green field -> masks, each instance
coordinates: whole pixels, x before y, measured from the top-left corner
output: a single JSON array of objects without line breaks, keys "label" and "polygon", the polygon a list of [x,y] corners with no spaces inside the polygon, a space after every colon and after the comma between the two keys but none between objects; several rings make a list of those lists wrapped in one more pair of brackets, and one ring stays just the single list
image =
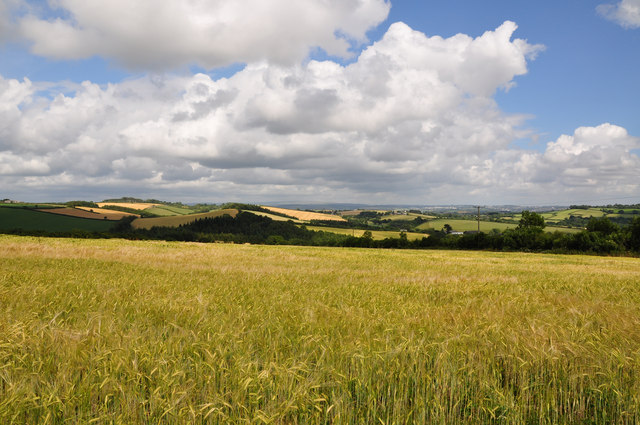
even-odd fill
[{"label": "green field", "polygon": [[631,424],[640,422],[640,259],[476,252],[355,249],[61,239],[0,236],[0,424],[427,424]]},{"label": "green field", "polygon": [[[441,230],[446,223],[453,227],[453,231],[477,231],[478,227],[478,222],[475,220],[464,220],[447,218],[445,219],[441,219],[431,220],[418,226],[418,229],[426,230],[431,228],[437,230]],[[480,230],[485,233],[495,229],[502,231],[516,228],[517,224],[493,222],[487,221],[480,221]],[[577,232],[581,229],[575,229],[560,227],[547,226],[544,230],[548,232],[560,231],[561,232]]]},{"label": "green field", "polygon": [[39,204],[29,203],[0,203],[0,208],[30,208],[37,209],[58,208],[63,207],[66,205],[57,204],[53,204],[43,203]]},{"label": "green field", "polygon": [[[470,219],[466,220],[446,218],[443,219],[430,220],[429,222],[421,224],[418,228],[425,230],[430,229],[441,230],[446,223],[452,226],[453,231],[458,231],[462,232],[467,231],[478,231],[478,221]],[[518,225],[514,224],[482,221],[480,223],[480,230],[487,233],[493,229],[497,229],[501,231],[511,228],[514,228]]]},{"label": "green field", "polygon": [[380,217],[381,220],[402,221],[410,221],[414,220],[419,217],[425,219],[431,219],[435,217],[423,214],[409,213],[405,215],[403,214],[390,214],[384,215]]},{"label": "green field", "polygon": [[187,224],[203,218],[211,218],[227,214],[235,217],[239,210],[231,209],[225,209],[223,210],[217,210],[206,213],[183,215],[176,215],[164,217],[140,218],[135,220],[130,224],[137,229],[150,229],[153,227],[178,227],[181,225]]},{"label": "green field", "polygon": [[158,206],[147,208],[143,211],[149,212],[158,216],[168,216],[185,215],[194,213],[194,211],[190,209],[186,208],[177,207],[166,205],[158,205]]},{"label": "green field", "polygon": [[[549,224],[563,220],[568,218],[573,215],[573,216],[585,218],[595,217],[597,218],[602,217],[606,215],[601,209],[597,208],[591,208],[589,209],[570,209],[545,213],[541,213],[545,220]],[[520,215],[517,215],[515,219],[520,220]]]},{"label": "green field", "polygon": [[113,221],[90,219],[74,217],[21,208],[5,208],[4,206],[0,208],[0,230],[12,230],[19,229],[27,231],[35,231],[66,232],[74,230],[93,231],[99,232],[108,231],[114,225]]},{"label": "green field", "polygon": [[[333,227],[317,226],[306,226],[307,229],[317,231],[322,231],[358,237],[362,236],[365,231],[366,230]],[[386,238],[399,238],[401,232],[395,231],[379,231],[373,230],[371,232],[374,240],[382,240]],[[428,236],[427,234],[412,232],[405,232],[408,240],[414,240],[421,239]]]}]

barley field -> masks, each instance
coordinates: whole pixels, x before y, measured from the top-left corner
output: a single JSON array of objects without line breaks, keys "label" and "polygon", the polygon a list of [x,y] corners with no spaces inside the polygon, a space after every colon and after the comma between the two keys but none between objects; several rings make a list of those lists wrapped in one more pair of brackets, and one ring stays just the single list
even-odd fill
[{"label": "barley field", "polygon": [[338,221],[343,222],[347,220],[338,215],[334,215],[330,214],[320,213],[290,209],[281,208],[266,206],[261,207],[276,213],[284,214],[288,216],[293,217],[299,220],[308,221],[315,220],[334,221]]},{"label": "barley field", "polygon": [[0,236],[0,424],[303,424],[631,424],[640,422],[640,259],[625,258],[444,251],[383,250],[63,239]]}]

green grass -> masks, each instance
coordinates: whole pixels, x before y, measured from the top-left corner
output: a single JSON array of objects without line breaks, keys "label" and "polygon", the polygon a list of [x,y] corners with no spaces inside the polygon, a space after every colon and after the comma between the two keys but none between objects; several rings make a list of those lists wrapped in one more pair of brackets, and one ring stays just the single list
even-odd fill
[{"label": "green grass", "polygon": [[[453,229],[455,231],[477,231],[478,227],[478,224],[476,220],[465,220],[445,218],[441,219],[432,220],[417,227],[420,229],[430,229],[441,230],[445,224],[449,224]],[[480,221],[480,230],[487,233],[493,229],[498,229],[501,231],[511,228],[516,228],[516,224],[503,223]]]},{"label": "green grass", "polygon": [[199,219],[215,217],[227,214],[235,217],[239,210],[231,209],[225,209],[223,210],[217,210],[204,213],[185,215],[170,216],[164,217],[140,218],[136,219],[131,223],[134,228],[139,229],[150,229],[155,226],[162,227],[179,227],[180,225],[187,224]]},{"label": "green grass", "polygon": [[0,206],[0,230],[11,230],[20,229],[28,231],[39,231],[62,232],[75,230],[94,231],[100,232],[109,230],[114,225],[113,221],[80,218],[20,208],[5,208]]},{"label": "green grass", "polygon": [[[454,231],[477,231],[478,227],[478,222],[474,220],[446,219],[429,220],[431,221],[422,224],[417,228],[425,230],[431,228],[437,230],[441,230],[445,224],[451,225]],[[484,221],[480,221],[480,230],[483,232],[488,232],[494,229],[497,229],[501,231],[508,229],[513,229],[517,227],[517,224]],[[556,227],[547,225],[544,231],[551,232],[557,231],[564,232],[577,232],[581,230],[562,227]]]},{"label": "green grass", "polygon": [[[591,217],[602,217],[606,215],[601,209],[597,208],[591,208],[589,209],[570,209],[545,213],[540,214],[544,217],[545,221],[551,221],[549,222],[559,221],[564,219],[568,219],[572,215],[578,217],[588,218]],[[515,219],[519,220],[521,216],[517,215]]]},{"label": "green grass", "polygon": [[477,252],[346,249],[98,240],[44,239],[0,236],[0,423],[7,424],[259,424],[488,424],[631,424],[640,422],[640,259],[617,258]]},{"label": "green grass", "polygon": [[[330,232],[339,234],[356,236],[357,237],[361,237],[366,230],[333,227],[317,226],[306,226],[306,228],[310,230]],[[398,231],[380,231],[372,230],[371,232],[374,240],[382,240],[386,238],[399,238],[400,232]],[[421,239],[428,236],[427,234],[412,232],[405,232],[408,240],[412,240]]]},{"label": "green grass", "polygon": [[407,215],[401,214],[389,214],[381,216],[380,219],[384,220],[399,221],[412,221],[419,217],[425,219],[430,219],[434,217],[432,216],[422,214],[410,213],[409,213]]},{"label": "green grass", "polygon": [[149,212],[158,216],[168,216],[185,215],[194,213],[194,211],[190,209],[165,205],[158,205],[158,206],[145,209],[146,212]]},{"label": "green grass", "polygon": [[38,204],[30,203],[0,203],[0,208],[32,208],[36,209],[59,208],[64,207],[67,205],[42,203]]}]

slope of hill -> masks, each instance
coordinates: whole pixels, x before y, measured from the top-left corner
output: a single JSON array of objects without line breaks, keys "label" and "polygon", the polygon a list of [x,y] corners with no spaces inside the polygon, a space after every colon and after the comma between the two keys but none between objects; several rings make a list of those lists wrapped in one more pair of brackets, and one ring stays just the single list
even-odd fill
[{"label": "slope of hill", "polygon": [[[449,224],[452,227],[453,231],[477,231],[478,227],[478,223],[476,220],[468,219],[439,218],[439,219],[431,220],[416,227],[421,230],[433,229],[436,230],[441,230],[445,224]],[[480,230],[483,232],[489,232],[494,229],[501,231],[508,229],[515,229],[518,225],[515,223],[507,223],[487,221],[480,221]],[[547,225],[544,230],[548,232],[560,231],[561,232],[576,232],[580,230],[563,227],[556,227]]]},{"label": "slope of hill", "polygon": [[138,215],[132,213],[101,208],[81,207],[76,207],[79,209],[95,213],[104,217],[110,220],[119,220],[124,217],[133,216],[138,217]]},{"label": "slope of hill", "polygon": [[346,220],[340,216],[328,214],[312,212],[289,209],[273,207],[266,206],[262,206],[262,208],[269,210],[273,212],[287,215],[303,221],[319,220],[324,221],[338,221],[345,222]]},{"label": "slope of hill", "polygon": [[193,214],[194,210],[186,208],[167,205],[157,205],[145,209],[144,211],[163,217],[168,216],[184,215]]},{"label": "slope of hill", "polygon": [[66,232],[76,230],[104,232],[110,230],[114,223],[113,221],[105,220],[76,217],[65,215],[52,213],[53,209],[46,212],[35,210],[19,208],[8,208],[0,207],[0,230],[13,230],[59,232]]},{"label": "slope of hill", "polygon": [[206,213],[183,215],[147,218],[139,218],[133,221],[131,224],[134,229],[150,229],[153,227],[176,227],[196,221],[198,219],[216,217],[224,215],[229,215],[234,217],[238,214],[238,210],[234,209],[224,209],[222,210],[217,210]]},{"label": "slope of hill", "polygon": [[138,210],[144,210],[158,205],[160,204],[148,203],[126,203],[106,202],[98,202],[97,205],[102,208],[109,205],[113,206],[126,208]]}]

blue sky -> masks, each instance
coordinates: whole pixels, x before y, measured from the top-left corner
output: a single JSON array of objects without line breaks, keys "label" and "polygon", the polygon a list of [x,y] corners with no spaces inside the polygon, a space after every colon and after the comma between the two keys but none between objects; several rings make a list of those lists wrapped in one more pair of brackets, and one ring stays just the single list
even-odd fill
[{"label": "blue sky", "polygon": [[0,196],[27,200],[93,198],[127,195],[187,201],[314,202],[540,204],[640,202],[640,78],[640,0],[515,2],[367,0],[349,2],[305,0],[292,7],[283,0],[196,0],[188,6],[177,0],[141,0],[135,8],[123,0],[85,2],[80,0],[40,1],[0,0]]},{"label": "blue sky", "polygon": [[518,85],[507,93],[499,92],[497,98],[503,110],[514,113],[525,113],[533,116],[529,124],[552,140],[581,126],[610,122],[623,126],[633,134],[640,135],[640,121],[637,117],[640,111],[640,31],[627,29],[602,18],[595,10],[602,1],[577,0],[525,2],[508,0],[483,2],[455,1],[443,2],[415,1],[394,1],[389,18],[390,22],[403,21],[427,34],[436,34],[446,37],[461,33],[477,36],[509,19],[519,24],[516,36],[545,46],[545,51],[529,64],[528,75],[515,78]]}]

